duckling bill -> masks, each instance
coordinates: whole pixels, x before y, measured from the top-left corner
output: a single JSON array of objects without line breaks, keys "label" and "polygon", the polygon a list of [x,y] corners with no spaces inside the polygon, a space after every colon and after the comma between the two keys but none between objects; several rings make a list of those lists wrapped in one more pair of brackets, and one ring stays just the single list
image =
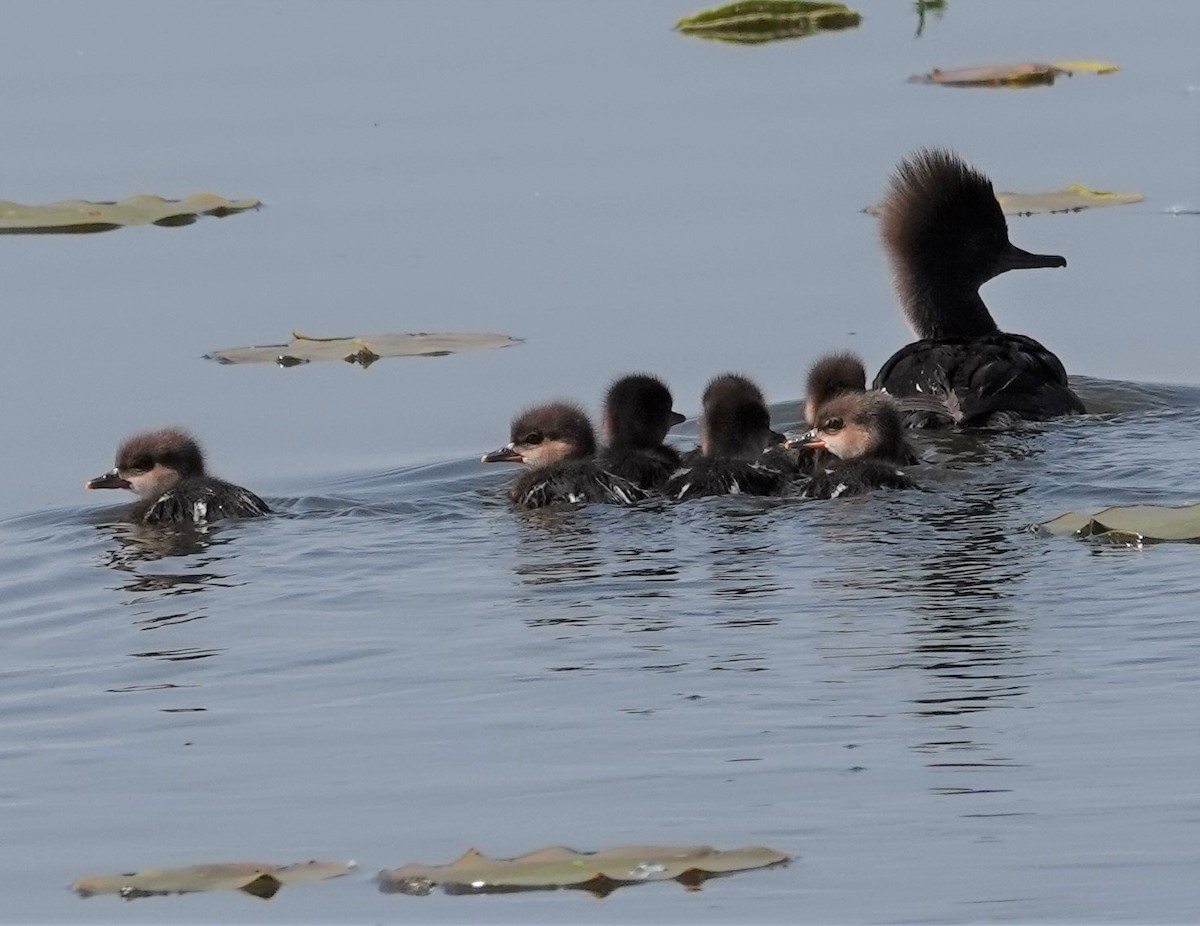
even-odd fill
[{"label": "duckling bill", "polygon": [[507,462],[524,464],[528,469],[514,480],[508,491],[509,498],[516,506],[531,509],[562,503],[602,503],[630,505],[644,499],[647,493],[631,482],[604,470],[595,462],[596,446],[594,431],[586,414],[573,403],[557,402],[534,407],[513,419],[510,431],[511,440],[507,445],[480,457],[483,463]]},{"label": "duckling bill", "polygon": [[919,340],[901,349],[884,363],[873,385],[896,397],[948,398],[954,412],[910,411],[904,414],[908,426],[935,426],[954,423],[964,426],[1007,426],[1021,419],[1043,420],[1061,415],[1084,413],[1084,405],[1070,387],[1065,369],[1057,356],[1029,336],[1000,331],[977,290],[991,278],[1013,269],[1066,267],[1065,257],[1026,252],[1010,242],[1005,219],[989,179],[947,150],[924,148],[898,166],[881,209],[881,236],[893,273],[896,292],[904,314]]},{"label": "duckling bill", "polygon": [[166,428],[132,436],[121,443],[117,451],[114,469],[87,481],[86,489],[128,489],[140,496],[129,511],[130,520],[147,524],[198,523],[226,518],[255,517],[270,513],[269,507],[253,492],[207,474],[202,449],[189,433],[177,428]]}]

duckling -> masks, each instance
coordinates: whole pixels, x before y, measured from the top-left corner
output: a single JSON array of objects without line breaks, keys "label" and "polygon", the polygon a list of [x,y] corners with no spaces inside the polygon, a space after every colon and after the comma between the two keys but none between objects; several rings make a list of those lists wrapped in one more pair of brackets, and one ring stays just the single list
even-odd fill
[{"label": "duckling", "polygon": [[591,502],[630,505],[647,498],[646,492],[628,480],[604,470],[595,460],[596,444],[593,428],[586,414],[576,405],[566,402],[555,402],[534,407],[520,414],[513,420],[510,431],[511,441],[506,446],[481,457],[483,463],[506,462],[523,463],[529,468],[514,480],[507,492],[514,506],[531,509],[562,503],[584,503]]},{"label": "duckling", "polygon": [[904,313],[919,340],[901,349],[885,362],[874,380],[874,387],[897,397],[953,397],[954,411],[909,411],[904,414],[908,426],[927,427],[946,425],[1006,427],[1022,419],[1039,420],[1086,411],[1082,402],[1070,387],[1065,369],[1058,357],[1029,336],[1001,332],[977,291],[985,282],[1011,269],[1067,266],[1063,256],[1027,253],[1010,242],[1006,222],[989,180],[947,149],[922,149],[898,166],[881,209],[881,236],[893,273],[896,292]]},{"label": "duckling", "polygon": [[862,361],[855,353],[843,352],[824,356],[814,363],[807,376],[804,417],[810,428],[816,425],[816,414],[819,407],[835,397],[844,393],[861,393],[866,391],[866,370]]},{"label": "duckling", "polygon": [[121,443],[116,453],[115,468],[85,483],[87,489],[123,488],[133,490],[140,498],[130,507],[129,520],[146,524],[197,523],[232,517],[257,517],[271,512],[263,500],[249,490],[206,474],[203,452],[196,440],[188,432],[171,427],[132,436]]},{"label": "duckling", "polygon": [[672,409],[673,401],[670,391],[662,381],[648,374],[632,374],[618,379],[609,389],[604,402],[603,429],[607,445],[600,455],[599,463],[606,471],[626,479],[646,490],[659,489],[680,466],[680,454],[664,442],[668,430],[685,420],[685,416]]},{"label": "duckling", "polygon": [[830,453],[834,459],[827,463],[822,460],[801,491],[802,497],[823,499],[858,494],[877,488],[913,488],[917,484],[900,469],[914,457],[907,441],[899,408],[887,395],[874,391],[838,394],[815,410],[816,426],[802,439],[803,446]]},{"label": "duckling", "polygon": [[779,436],[771,429],[768,409],[760,389],[747,378],[734,374],[724,374],[713,379],[706,388],[702,400],[701,435],[699,455],[691,458],[686,466],[672,476],[663,489],[664,494],[677,500],[728,494],[779,495],[786,486],[788,480],[782,471],[764,460],[764,451],[778,440]]}]

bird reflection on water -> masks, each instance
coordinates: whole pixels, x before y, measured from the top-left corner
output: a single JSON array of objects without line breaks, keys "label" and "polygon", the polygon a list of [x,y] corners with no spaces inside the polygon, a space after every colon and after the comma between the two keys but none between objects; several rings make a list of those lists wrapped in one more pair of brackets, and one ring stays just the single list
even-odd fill
[{"label": "bird reflection on water", "polygon": [[[223,536],[224,525],[150,525],[120,522],[95,525],[118,543],[101,564],[122,574],[120,590],[131,594],[121,602],[132,610],[134,627],[139,631],[162,630],[208,618],[204,595],[216,588],[226,588],[238,585],[217,565],[233,557],[232,535]],[[150,659],[173,663],[207,659],[224,652],[225,647],[189,646],[159,647],[127,653],[133,659]],[[187,569],[173,572],[148,571],[147,565],[165,560]],[[144,690],[196,686],[163,681]],[[141,686],[125,686],[121,691],[143,690]],[[186,601],[189,607],[180,607]]]}]

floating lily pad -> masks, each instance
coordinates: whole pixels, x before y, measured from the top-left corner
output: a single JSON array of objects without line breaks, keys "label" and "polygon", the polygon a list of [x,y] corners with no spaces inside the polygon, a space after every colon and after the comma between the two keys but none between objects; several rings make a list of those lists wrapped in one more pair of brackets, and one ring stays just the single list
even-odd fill
[{"label": "floating lily pad", "polygon": [[1124,193],[1096,190],[1080,184],[1071,184],[1061,189],[1040,193],[1001,192],[996,194],[1003,211],[1010,215],[1026,215],[1046,213],[1076,212],[1086,209],[1137,203],[1144,200],[1142,194],[1134,192]]},{"label": "floating lily pad", "polygon": [[448,894],[491,893],[568,888],[583,889],[601,897],[622,886],[652,881],[675,880],[695,890],[707,879],[746,870],[771,867],[790,861],[786,854],[764,847],[748,847],[722,851],[706,846],[623,846],[587,854],[563,847],[550,847],[509,859],[493,859],[471,848],[451,864],[435,866],[412,864],[379,873],[381,892],[426,895],[439,885]]},{"label": "floating lily pad", "polygon": [[273,362],[285,368],[322,360],[343,360],[366,368],[383,357],[413,356],[442,356],[457,352],[505,347],[520,343],[521,339],[501,334],[470,332],[426,332],[381,334],[357,337],[316,338],[293,332],[290,343],[215,350],[203,356],[224,364]]},{"label": "floating lily pad", "polygon": [[759,44],[775,40],[796,38],[824,31],[833,31],[857,27],[861,21],[861,15],[840,2],[808,2],[804,0],[743,0],[681,18],[674,27],[680,32],[708,39],[744,44]]},{"label": "floating lily pad", "polygon": [[149,869],[134,873],[79,878],[70,887],[83,898],[101,894],[112,894],[128,899],[169,894],[221,890],[239,890],[268,900],[284,885],[324,880],[345,875],[356,867],[354,862],[314,861],[281,866],[256,862],[205,864],[173,869]]},{"label": "floating lily pad", "polygon": [[1036,531],[1058,536],[1070,535],[1121,544],[1136,544],[1158,541],[1200,541],[1200,503],[1188,506],[1174,507],[1142,505],[1110,507],[1092,515],[1075,512],[1068,512],[1049,521],[1035,526]]},{"label": "floating lily pad", "polygon": [[[1143,201],[1143,195],[1135,192],[1122,193],[1092,189],[1080,184],[1071,184],[1060,189],[1040,193],[1000,192],[995,194],[1004,214],[1013,216],[1039,214],[1076,212],[1088,209],[1137,203]],[[863,211],[873,215],[880,214],[881,206],[873,204],[865,207]]]},{"label": "floating lily pad", "polygon": [[146,225],[175,226],[193,224],[200,215],[223,217],[262,207],[258,199],[228,200],[214,194],[202,193],[187,196],[180,200],[171,200],[151,195],[138,195],[114,202],[64,201],[43,205],[30,206],[0,200],[0,234],[40,234],[101,232],[124,226]]},{"label": "floating lily pad", "polygon": [[1119,70],[1117,66],[1108,62],[1075,60],[1046,63],[1023,62],[1014,64],[989,65],[954,69],[934,69],[931,73],[911,76],[908,82],[957,87],[998,87],[1021,88],[1053,84],[1056,78],[1061,75],[1072,76],[1077,73],[1109,74]]}]

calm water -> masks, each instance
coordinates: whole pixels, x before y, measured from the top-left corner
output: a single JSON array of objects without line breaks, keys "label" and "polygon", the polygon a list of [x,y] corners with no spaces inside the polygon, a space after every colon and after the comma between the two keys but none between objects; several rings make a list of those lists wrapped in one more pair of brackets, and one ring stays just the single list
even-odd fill
[{"label": "calm water", "polygon": [[[1133,28],[1119,6],[952,1],[918,41],[906,4],[864,3],[861,30],[751,50],[671,34],[680,4],[30,5],[9,7],[4,198],[28,202],[208,190],[267,201],[263,212],[177,229],[135,229],[94,236],[5,237],[4,485],[0,489],[0,919],[13,922],[378,922],[1193,921],[1200,918],[1200,706],[1194,545],[1109,549],[1024,531],[1059,512],[1126,502],[1195,503],[1200,399],[1197,373],[1200,223],[1165,210],[1200,204],[1199,5],[1160,3]],[[593,403],[616,373],[645,366],[662,374],[693,413],[705,379],[726,368],[754,373],[789,423],[806,365],[826,348],[855,347],[873,368],[906,339],[867,216],[894,161],[923,143],[953,144],[1007,190],[1079,183],[1146,194],[1141,206],[1012,221],[1018,245],[1067,255],[1067,271],[1007,275],[984,291],[1000,322],[1058,350],[1095,415],[991,437],[922,437],[921,491],[823,503],[713,500],[674,507],[513,515],[501,497],[508,474],[473,462],[504,439],[513,410],[564,393]],[[796,855],[790,867],[714,881],[692,894],[672,883],[619,891],[601,903],[577,892],[421,899],[378,894],[370,876],[408,861],[447,862],[470,846],[501,856],[562,842],[586,850],[628,842],[766,844]],[[126,432],[172,421],[204,437],[217,472],[260,491],[280,515],[178,538],[122,527],[114,496],[82,492]],[[206,350],[287,336],[433,328],[503,330],[528,339],[512,350],[371,367],[225,368],[197,359]],[[355,858],[358,874],[260,901],[232,893],[122,902],[74,897],[65,888],[78,875],[205,861]],[[1019,94],[905,85],[907,74],[992,60],[1110,57],[1123,71]]]}]

